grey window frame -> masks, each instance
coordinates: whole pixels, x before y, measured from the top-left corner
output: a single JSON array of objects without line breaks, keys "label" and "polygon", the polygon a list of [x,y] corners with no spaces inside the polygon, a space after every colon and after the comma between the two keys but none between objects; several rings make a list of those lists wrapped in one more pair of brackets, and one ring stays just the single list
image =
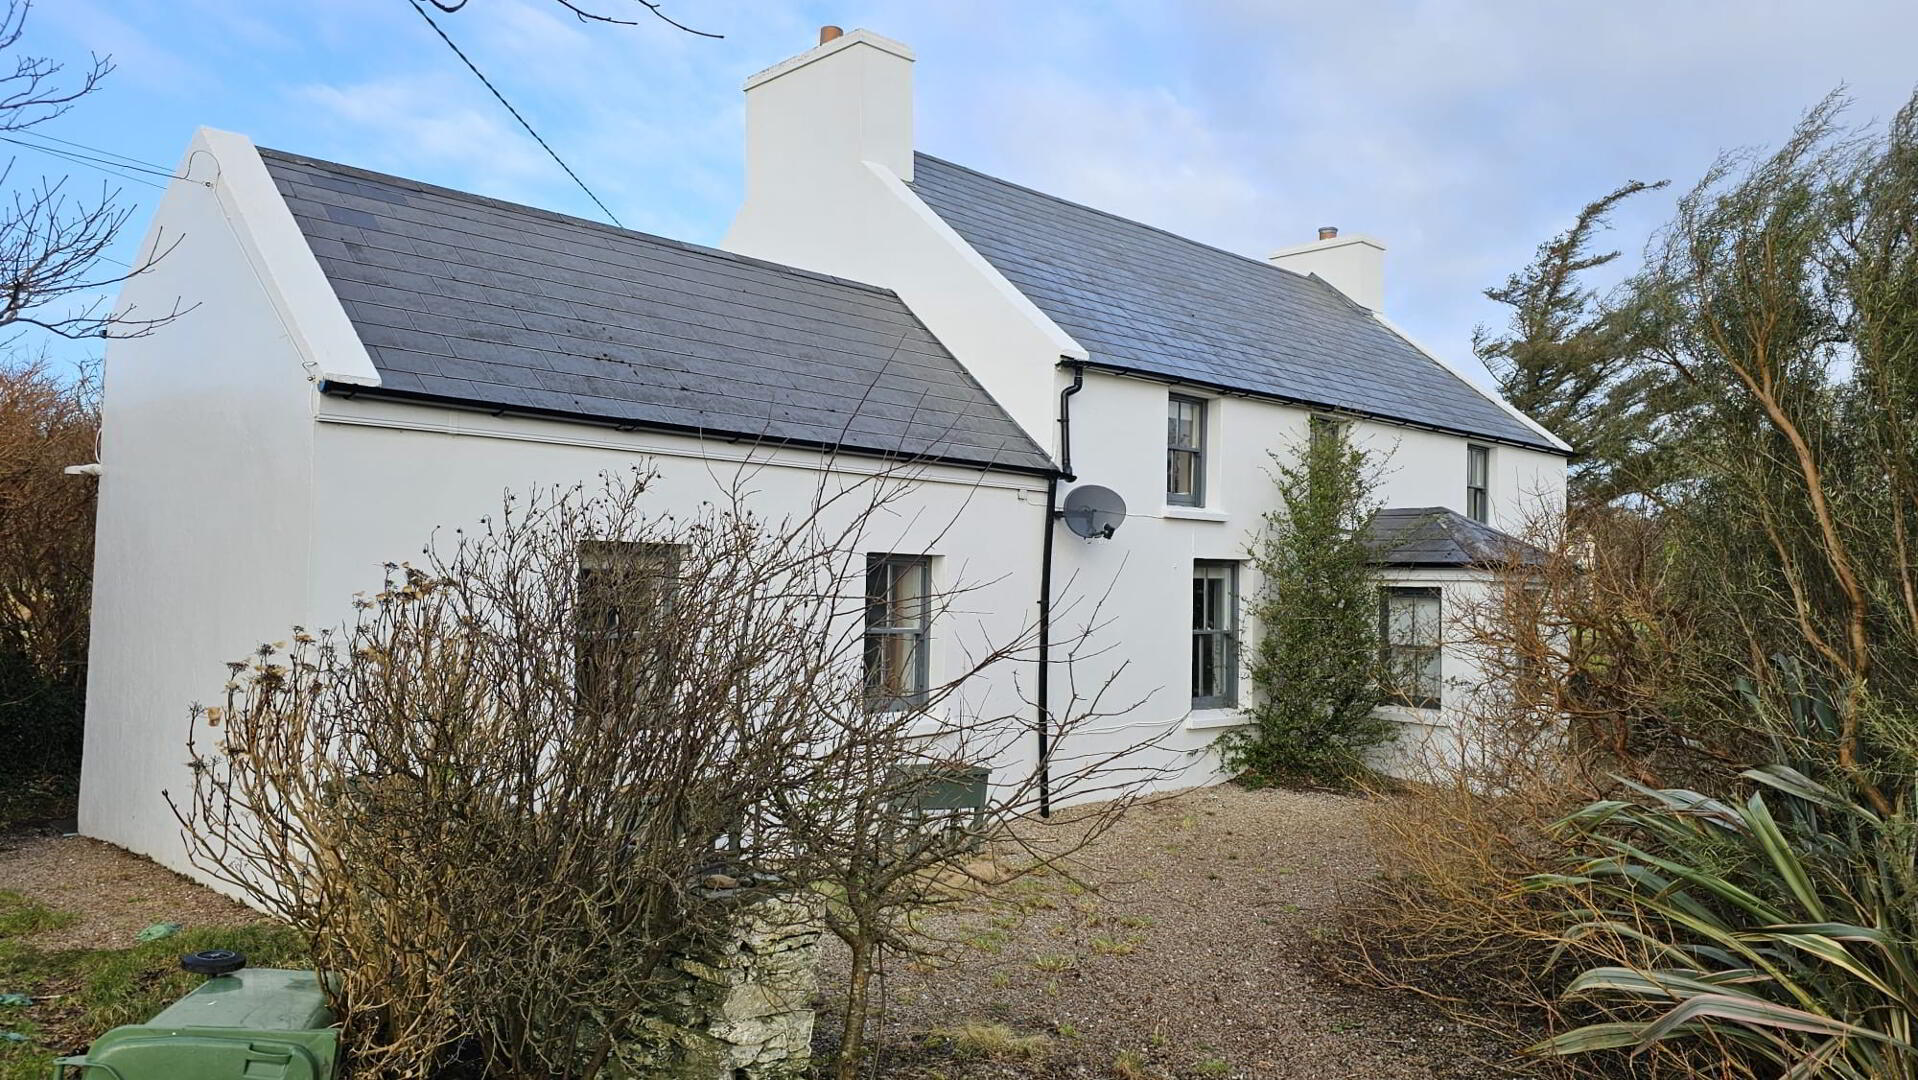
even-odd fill
[{"label": "grey window frame", "polygon": [[[932,561],[929,556],[871,552],[867,557],[866,580],[866,609],[864,635],[864,659],[868,706],[878,712],[907,711],[923,707],[929,694]],[[880,673],[875,647],[882,638],[908,637],[912,640],[911,681],[904,694],[880,694],[875,686]],[[898,571],[915,572],[919,575],[919,610],[916,624],[902,626],[890,624],[883,614],[892,602],[891,595],[901,576]],[[881,575],[885,575],[883,587],[879,584]]]},{"label": "grey window frame", "polygon": [[[1232,560],[1194,560],[1191,575],[1194,591],[1194,623],[1192,630],[1190,685],[1192,709],[1229,708],[1236,707],[1238,702],[1239,628],[1239,596],[1240,562]],[[1223,580],[1224,615],[1213,620],[1221,625],[1201,627],[1198,592],[1199,581]],[[1199,684],[1199,662],[1202,648],[1217,655],[1220,684],[1212,694],[1201,694]],[[1207,571],[1223,571],[1216,575]]]},{"label": "grey window frame", "polygon": [[[1165,499],[1168,505],[1203,507],[1205,502],[1209,400],[1203,398],[1174,393],[1168,395],[1167,470]],[[1173,410],[1181,406],[1190,406],[1196,412],[1193,444],[1179,444],[1172,441],[1171,423]],[[1180,454],[1190,454],[1193,460],[1193,492],[1173,492],[1174,463]]]},{"label": "grey window frame", "polygon": [[1444,683],[1444,652],[1441,632],[1439,642],[1430,645],[1394,642],[1392,635],[1391,601],[1394,596],[1411,596],[1436,600],[1439,625],[1443,625],[1443,589],[1435,586],[1384,586],[1379,589],[1380,662],[1389,679],[1398,664],[1398,650],[1432,651],[1438,658],[1438,685],[1434,694],[1414,696],[1400,692],[1398,688],[1388,686],[1388,701],[1401,707],[1434,710],[1441,708]]},{"label": "grey window frame", "polygon": [[1490,523],[1490,488],[1492,448],[1484,444],[1467,443],[1466,491],[1466,516],[1479,523]]},{"label": "grey window frame", "polygon": [[1320,413],[1315,413],[1308,416],[1308,439],[1315,448],[1322,440],[1330,438],[1339,433],[1347,422],[1342,418]]}]

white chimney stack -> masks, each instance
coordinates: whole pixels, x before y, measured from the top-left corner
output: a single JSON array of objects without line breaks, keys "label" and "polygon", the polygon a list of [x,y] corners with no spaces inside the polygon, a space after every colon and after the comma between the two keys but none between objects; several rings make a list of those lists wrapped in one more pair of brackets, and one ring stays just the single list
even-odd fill
[{"label": "white chimney stack", "polygon": [[1317,241],[1278,250],[1269,256],[1269,261],[1283,268],[1305,274],[1316,274],[1363,308],[1376,312],[1381,310],[1383,298],[1383,257],[1386,249],[1383,243],[1374,238],[1362,235],[1341,237],[1335,227],[1321,227]]},{"label": "white chimney stack", "polygon": [[846,181],[845,172],[875,163],[909,183],[913,175],[913,53],[907,46],[860,28],[846,33],[833,26],[821,27],[819,45],[750,77],[746,82],[746,203],[751,206],[761,196],[792,197],[795,187]]}]

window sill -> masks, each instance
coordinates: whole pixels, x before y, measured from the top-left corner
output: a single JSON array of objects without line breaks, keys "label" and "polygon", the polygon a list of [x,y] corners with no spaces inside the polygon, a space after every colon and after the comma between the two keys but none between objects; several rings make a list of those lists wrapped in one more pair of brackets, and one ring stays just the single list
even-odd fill
[{"label": "window sill", "polygon": [[1452,725],[1445,719],[1445,710],[1441,707],[1420,707],[1395,704],[1378,706],[1378,711],[1401,723],[1412,724],[1428,727],[1448,727]]},{"label": "window sill", "polygon": [[1175,505],[1166,505],[1161,512],[1163,518],[1224,523],[1230,516],[1221,510],[1198,507]]},{"label": "window sill", "polygon": [[1184,723],[1185,729],[1189,731],[1202,731],[1223,729],[1243,726],[1251,721],[1240,708],[1232,708],[1210,708],[1194,709],[1188,713]]}]

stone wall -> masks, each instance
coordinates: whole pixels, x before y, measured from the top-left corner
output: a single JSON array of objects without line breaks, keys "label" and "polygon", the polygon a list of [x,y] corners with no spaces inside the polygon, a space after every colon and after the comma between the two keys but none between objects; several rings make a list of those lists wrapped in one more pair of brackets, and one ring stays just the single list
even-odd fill
[{"label": "stone wall", "polygon": [[671,961],[682,983],[670,1013],[649,1019],[645,1024],[657,1038],[646,1046],[629,1046],[618,1056],[627,1076],[679,1080],[800,1080],[807,1075],[814,1022],[813,1001],[817,986],[816,963],[821,930],[814,913],[802,904],[778,900],[758,903],[744,912],[736,932],[705,948]]}]

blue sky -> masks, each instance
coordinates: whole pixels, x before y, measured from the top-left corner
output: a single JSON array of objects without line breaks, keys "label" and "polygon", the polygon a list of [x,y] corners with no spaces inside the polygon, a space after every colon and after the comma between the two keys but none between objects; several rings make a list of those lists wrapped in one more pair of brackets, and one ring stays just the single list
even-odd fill
[{"label": "blue sky", "polygon": [[[1914,89],[1918,6],[1908,0],[1586,0],[1403,0],[1136,0],[1051,4],[1029,0],[663,0],[673,16],[726,38],[693,38],[646,17],[634,0],[592,0],[601,10],[638,12],[638,27],[582,25],[549,0],[474,0],[442,24],[631,228],[716,244],[738,202],[743,78],[811,45],[822,22],[872,29],[916,48],[919,148],[1001,176],[1254,256],[1311,238],[1320,224],[1375,235],[1387,243],[1387,313],[1418,339],[1468,367],[1471,327],[1503,316],[1479,291],[1502,280],[1587,200],[1631,178],[1691,183],[1721,150],[1777,140],[1806,107],[1842,84],[1856,100],[1855,121],[1887,117]],[[120,65],[104,89],[46,132],[170,166],[198,124],[243,132],[259,143],[585,216],[598,213],[400,0],[39,0],[24,48],[75,62],[102,51]],[[1612,244],[1636,251],[1669,209],[1676,190],[1645,197],[1620,216]],[[13,179],[70,169],[21,150]],[[127,184],[140,231],[157,192]]]}]

